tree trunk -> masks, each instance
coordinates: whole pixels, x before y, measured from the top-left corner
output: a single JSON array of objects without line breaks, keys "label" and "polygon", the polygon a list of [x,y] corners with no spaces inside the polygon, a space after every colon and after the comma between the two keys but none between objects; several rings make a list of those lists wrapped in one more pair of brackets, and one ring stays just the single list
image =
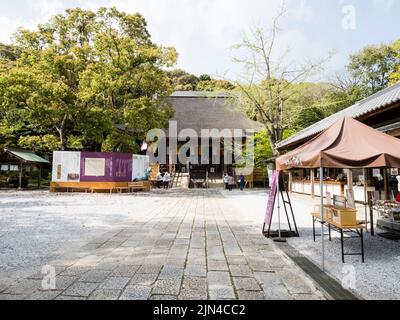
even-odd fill
[{"label": "tree trunk", "polygon": [[58,127],[56,128],[59,134],[60,146],[61,151],[65,151],[66,146],[65,145],[65,139],[64,134],[65,126],[67,118],[67,114],[65,114],[62,120],[60,127]]}]

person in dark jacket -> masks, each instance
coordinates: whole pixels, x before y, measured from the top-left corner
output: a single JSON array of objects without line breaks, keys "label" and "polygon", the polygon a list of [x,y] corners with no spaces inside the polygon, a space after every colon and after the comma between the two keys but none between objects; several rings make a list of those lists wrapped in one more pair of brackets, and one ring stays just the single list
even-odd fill
[{"label": "person in dark jacket", "polygon": [[241,174],[238,180],[240,190],[243,191],[245,187],[246,181],[245,182],[245,177],[242,175]]}]

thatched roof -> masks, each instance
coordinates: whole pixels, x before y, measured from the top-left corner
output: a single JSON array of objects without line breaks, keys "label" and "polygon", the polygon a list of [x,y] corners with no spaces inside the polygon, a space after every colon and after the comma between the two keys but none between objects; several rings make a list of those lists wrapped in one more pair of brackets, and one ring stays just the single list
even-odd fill
[{"label": "thatched roof", "polygon": [[193,129],[200,136],[202,128],[210,130],[215,129],[221,130],[228,129],[232,130],[241,129],[245,133],[245,129],[252,129],[259,133],[263,128],[263,124],[250,120],[239,106],[237,100],[230,93],[191,92],[175,92],[170,98],[171,104],[175,111],[175,115],[172,120],[177,121],[178,129],[178,133],[184,129]]}]

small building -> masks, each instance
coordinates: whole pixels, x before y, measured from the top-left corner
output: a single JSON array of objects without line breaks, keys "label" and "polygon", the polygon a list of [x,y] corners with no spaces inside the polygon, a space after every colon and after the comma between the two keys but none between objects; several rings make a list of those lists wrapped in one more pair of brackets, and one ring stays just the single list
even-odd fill
[{"label": "small building", "polygon": [[10,188],[10,186],[21,189],[29,186],[32,180],[40,189],[42,177],[42,167],[50,165],[49,161],[37,155],[31,151],[15,148],[5,148],[0,155],[0,187]]},{"label": "small building", "polygon": [[[313,138],[343,117],[351,117],[369,126],[394,137],[400,138],[400,82],[375,94],[301,131],[281,142],[278,146],[278,150],[282,153],[295,149]],[[325,176],[329,177],[325,183],[325,188],[333,194],[344,194],[346,188],[353,188],[356,200],[363,203],[366,199],[364,186],[369,191],[378,191],[381,199],[391,199],[398,191],[397,180],[396,178],[399,174],[399,168],[385,169],[378,168],[371,170],[346,170],[326,169]],[[314,195],[318,181],[314,181],[318,178],[318,170],[298,170],[289,175],[289,189],[293,192]]]},{"label": "small building", "polygon": [[[87,152],[55,151],[53,157],[51,191],[62,190],[85,190],[114,191],[117,189],[128,188],[128,184],[134,181],[147,181],[149,173],[149,157],[131,154],[115,153]],[[146,189],[150,188],[146,185]]]}]

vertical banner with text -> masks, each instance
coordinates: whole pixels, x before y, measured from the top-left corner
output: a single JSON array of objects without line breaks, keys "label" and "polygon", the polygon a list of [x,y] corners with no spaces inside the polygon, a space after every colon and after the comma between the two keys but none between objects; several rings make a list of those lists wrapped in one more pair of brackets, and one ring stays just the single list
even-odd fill
[{"label": "vertical banner with text", "polygon": [[271,182],[270,187],[271,185],[271,192],[270,190],[268,201],[267,208],[265,216],[265,221],[264,221],[266,225],[270,226],[272,221],[273,211],[274,209],[277,192],[277,184],[279,175],[279,171],[274,171],[271,178]]}]

